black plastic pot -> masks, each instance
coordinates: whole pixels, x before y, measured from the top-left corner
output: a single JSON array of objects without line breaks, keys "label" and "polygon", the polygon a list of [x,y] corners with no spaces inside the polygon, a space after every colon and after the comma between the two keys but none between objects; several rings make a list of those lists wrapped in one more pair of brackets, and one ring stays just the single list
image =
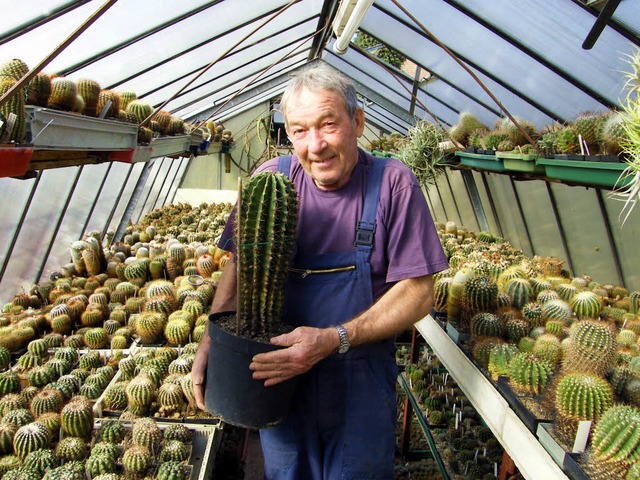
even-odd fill
[{"label": "black plastic pot", "polygon": [[253,356],[257,354],[275,350],[281,347],[233,335],[210,322],[209,331],[211,340],[207,371],[207,378],[205,392],[205,404],[208,412],[230,424],[248,428],[257,429],[276,425],[283,421],[289,410],[293,394],[297,383],[294,379],[266,388],[262,380],[253,380],[249,365]]}]

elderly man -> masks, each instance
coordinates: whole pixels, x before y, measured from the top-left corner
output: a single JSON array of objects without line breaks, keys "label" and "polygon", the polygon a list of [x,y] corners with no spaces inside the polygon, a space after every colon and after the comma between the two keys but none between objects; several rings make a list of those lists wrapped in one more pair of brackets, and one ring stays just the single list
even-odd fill
[{"label": "elderly man", "polygon": [[[296,251],[285,287],[284,320],[295,328],[289,333],[273,338],[270,342],[287,348],[255,356],[250,366],[254,378],[270,386],[299,375],[297,390],[290,413],[282,424],[260,431],[266,479],[314,480],[327,479],[393,479],[396,415],[396,391],[395,336],[431,311],[433,274],[448,267],[420,186],[408,168],[396,160],[375,159],[357,147],[357,139],[364,133],[364,112],[358,105],[355,89],[347,78],[324,63],[318,63],[293,76],[281,100],[286,129],[296,155],[276,158],[262,164],[258,170],[279,171],[289,176],[296,188],[300,204]],[[212,315],[236,310],[236,269],[232,261],[226,266],[211,308]],[[204,384],[210,339],[204,336],[191,373],[198,405],[204,409]],[[229,245],[234,221],[231,217],[220,244]]]}]

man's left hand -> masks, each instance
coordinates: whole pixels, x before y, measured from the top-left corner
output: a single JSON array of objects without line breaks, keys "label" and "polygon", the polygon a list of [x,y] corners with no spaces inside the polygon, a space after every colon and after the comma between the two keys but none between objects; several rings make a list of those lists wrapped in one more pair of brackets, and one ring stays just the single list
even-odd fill
[{"label": "man's left hand", "polygon": [[282,382],[307,371],[318,362],[336,351],[339,344],[339,338],[335,329],[331,328],[299,327],[288,333],[270,339],[272,344],[287,347],[266,353],[255,355],[249,367],[253,372],[253,379],[264,380],[264,386],[271,386]]}]

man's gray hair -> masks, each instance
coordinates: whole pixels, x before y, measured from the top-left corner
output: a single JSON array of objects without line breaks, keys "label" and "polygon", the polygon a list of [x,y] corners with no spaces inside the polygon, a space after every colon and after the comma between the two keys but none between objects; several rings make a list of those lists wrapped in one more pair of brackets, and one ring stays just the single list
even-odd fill
[{"label": "man's gray hair", "polygon": [[305,88],[314,91],[327,90],[336,93],[343,99],[349,115],[353,121],[358,107],[358,101],[355,88],[351,80],[346,76],[334,68],[323,62],[317,62],[315,64],[305,67],[293,75],[283,94],[281,101],[281,110],[284,116],[285,121],[285,125],[288,125],[287,116],[287,104],[292,96]]}]

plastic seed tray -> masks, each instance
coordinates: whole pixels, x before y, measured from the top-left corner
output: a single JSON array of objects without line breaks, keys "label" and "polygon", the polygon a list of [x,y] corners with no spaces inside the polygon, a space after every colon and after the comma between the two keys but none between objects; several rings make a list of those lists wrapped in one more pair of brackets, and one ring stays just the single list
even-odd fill
[{"label": "plastic seed tray", "polygon": [[152,158],[177,156],[188,156],[191,143],[191,135],[181,135],[179,136],[165,136],[152,139],[150,145],[152,149],[151,156]]},{"label": "plastic seed tray", "polygon": [[27,142],[33,145],[35,149],[50,150],[81,150],[112,151],[132,149],[136,147],[138,129],[137,125],[118,121],[89,117],[77,114],[28,105],[26,109],[27,119]]},{"label": "plastic seed tray", "polygon": [[460,158],[460,163],[467,166],[474,167],[479,169],[500,172],[505,171],[505,166],[502,159],[498,158],[494,155],[490,155],[471,153],[459,151],[454,154]]},{"label": "plastic seed tray", "polygon": [[506,170],[524,172],[544,174],[545,173],[545,169],[544,165],[538,165],[536,161],[539,157],[535,154],[525,154],[509,152],[496,152],[496,158],[502,159]]}]

